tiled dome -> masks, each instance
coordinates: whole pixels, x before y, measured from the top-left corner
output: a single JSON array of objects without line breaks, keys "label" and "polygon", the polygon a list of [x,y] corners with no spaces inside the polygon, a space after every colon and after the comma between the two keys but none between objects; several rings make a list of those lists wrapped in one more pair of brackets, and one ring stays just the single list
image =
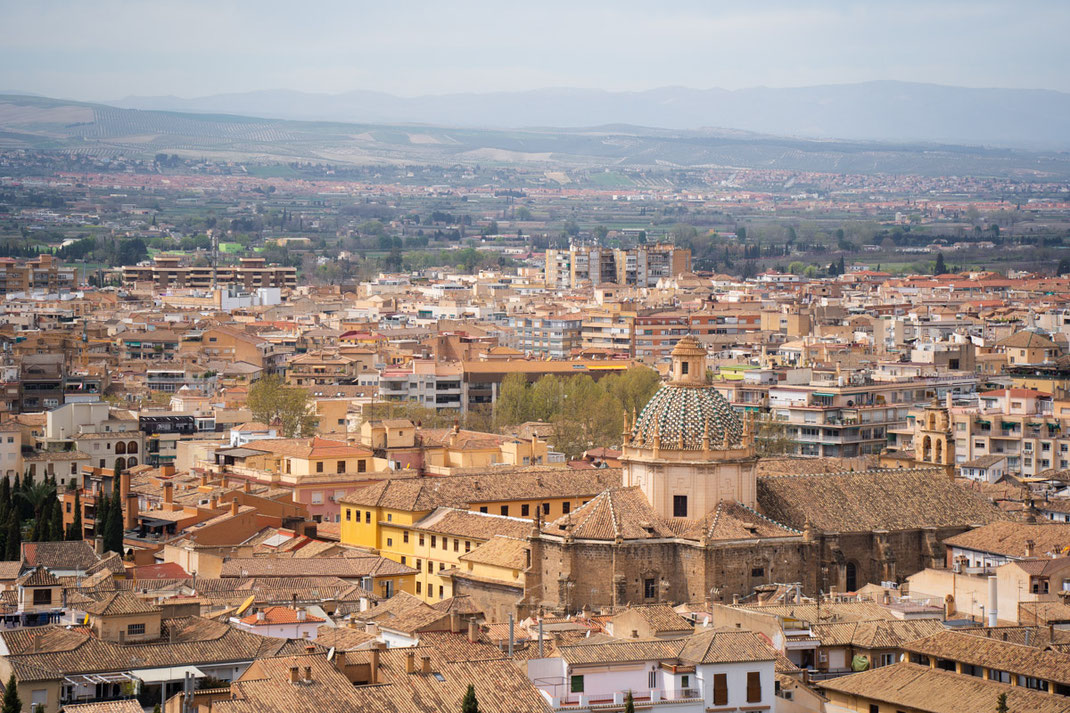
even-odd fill
[{"label": "tiled dome", "polygon": [[679,449],[682,435],[683,450],[702,450],[705,430],[708,424],[709,443],[711,448],[723,448],[726,432],[730,444],[735,445],[741,443],[743,430],[740,419],[722,395],[713,387],[702,385],[681,385],[670,382],[662,386],[649,401],[637,418],[631,432],[631,445],[652,447],[656,432],[660,439],[660,447],[664,449]]}]

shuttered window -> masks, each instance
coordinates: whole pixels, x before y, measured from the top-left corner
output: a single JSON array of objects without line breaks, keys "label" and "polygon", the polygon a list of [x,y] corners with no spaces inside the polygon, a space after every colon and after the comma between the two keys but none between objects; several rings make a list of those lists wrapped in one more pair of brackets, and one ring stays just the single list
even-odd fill
[{"label": "shuttered window", "polygon": [[727,674],[719,673],[714,675],[714,680],[713,701],[714,705],[727,705],[728,699]]},{"label": "shuttered window", "polygon": [[761,681],[760,672],[748,672],[747,677],[747,703],[760,702],[762,698]]}]

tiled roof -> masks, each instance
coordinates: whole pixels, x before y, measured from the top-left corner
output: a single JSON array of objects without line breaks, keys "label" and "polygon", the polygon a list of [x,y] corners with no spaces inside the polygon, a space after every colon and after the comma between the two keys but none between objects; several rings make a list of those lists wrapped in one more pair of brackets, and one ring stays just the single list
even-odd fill
[{"label": "tiled roof", "polygon": [[937,657],[1044,679],[1070,686],[1070,655],[1041,650],[1034,647],[953,631],[944,631],[933,635],[904,644],[902,648],[908,652]]},{"label": "tiled roof", "polygon": [[1035,713],[1070,713],[1070,699],[971,676],[909,663],[899,663],[824,681],[818,684],[822,689],[889,703],[891,707],[927,713],[962,713],[966,711],[980,711],[995,710],[995,703],[1000,694],[1007,693],[1008,710]]},{"label": "tiled roof", "polygon": [[720,447],[725,441],[726,432],[730,444],[739,444],[742,438],[742,425],[739,418],[723,396],[713,386],[666,383],[660,388],[641,411],[631,431],[632,442],[636,445],[652,445],[657,435],[662,448],[680,449],[681,437],[684,450],[702,450],[707,428],[710,446],[714,448]]},{"label": "tiled roof", "polygon": [[43,542],[34,543],[30,542],[22,543],[22,556],[27,567],[44,566],[52,570],[87,570],[98,561],[98,557],[91,546],[83,540],[71,541]]},{"label": "tiled roof", "polygon": [[892,648],[899,648],[903,643],[941,632],[945,629],[939,619],[919,619],[917,620],[891,620],[812,624],[812,629],[815,638],[820,639],[823,646],[852,646],[869,649]]},{"label": "tiled roof", "polygon": [[523,570],[527,565],[528,541],[505,536],[494,536],[484,543],[477,546],[470,552],[460,556],[460,561],[492,565],[515,570]]},{"label": "tiled roof", "polygon": [[372,555],[363,557],[336,557],[304,558],[274,557],[269,556],[231,559],[224,562],[221,571],[221,577],[311,577],[320,576],[346,578],[357,578],[367,576],[394,576],[412,574],[415,570],[386,558]]},{"label": "tiled roof", "polygon": [[92,603],[84,603],[79,607],[85,612],[99,616],[116,616],[159,612],[160,608],[128,593],[122,592],[113,592]]},{"label": "tiled roof", "polygon": [[780,604],[774,605],[746,604],[742,607],[754,612],[804,621],[814,625],[821,623],[852,622],[882,620],[891,620],[895,617],[890,611],[873,602],[862,601],[856,602],[813,603]]},{"label": "tiled roof", "polygon": [[61,582],[54,576],[43,566],[37,566],[32,570],[24,574],[15,581],[18,585],[24,587],[48,587],[61,586]]},{"label": "tiled roof", "polygon": [[488,539],[496,535],[504,535],[514,537],[526,537],[532,529],[532,522],[524,519],[471,511],[463,509],[443,507],[438,509],[413,524],[413,529],[446,534],[452,536]]},{"label": "tiled roof", "polygon": [[354,491],[342,498],[343,504],[408,511],[430,511],[441,506],[467,508],[470,503],[593,496],[610,487],[619,486],[622,472],[618,469],[600,469],[589,471],[575,471],[565,468],[541,467],[518,468],[494,467],[472,474],[402,479],[391,478]]},{"label": "tiled roof", "polygon": [[692,629],[691,623],[679,614],[670,606],[663,604],[644,606],[633,606],[615,615],[614,619],[624,613],[633,613],[638,616],[649,626],[650,630],[656,633],[685,631],[689,633]]},{"label": "tiled roof", "polygon": [[143,709],[136,699],[123,699],[125,700],[104,701],[82,704],[67,704],[63,706],[64,713],[144,713]]},{"label": "tiled roof", "polygon": [[776,652],[763,641],[759,635],[749,631],[719,631],[710,629],[685,638],[667,641],[659,640],[630,640],[614,641],[598,644],[582,644],[557,647],[557,654],[572,665],[674,660],[695,664],[710,663],[725,663],[747,661],[776,661]]},{"label": "tiled roof", "polygon": [[959,487],[939,469],[893,470],[802,476],[765,476],[757,479],[757,496],[761,511],[770,518],[800,530],[809,523],[825,532],[869,532],[875,530],[908,530],[929,527],[964,527],[1005,520],[1007,516],[992,504]]},{"label": "tiled roof", "polygon": [[1045,555],[1049,553],[1060,554],[1070,543],[1070,523],[1056,523],[1030,524],[1015,522],[996,522],[948,538],[944,544],[948,546],[1014,557],[1026,557],[1026,541],[1033,541],[1036,555]]}]

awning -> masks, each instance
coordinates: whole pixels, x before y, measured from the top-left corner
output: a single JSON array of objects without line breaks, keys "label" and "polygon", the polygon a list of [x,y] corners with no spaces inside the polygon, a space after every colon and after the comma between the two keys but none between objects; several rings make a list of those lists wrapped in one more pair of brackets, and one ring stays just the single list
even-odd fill
[{"label": "awning", "polygon": [[814,392],[813,393],[814,396],[830,398],[834,398],[835,394],[832,393]]},{"label": "awning", "polygon": [[204,678],[207,676],[195,666],[189,665],[184,666],[179,666],[159,668],[131,670],[130,674],[134,676],[146,684],[154,684],[168,682],[180,681],[184,679],[187,673],[192,674],[196,678]]}]

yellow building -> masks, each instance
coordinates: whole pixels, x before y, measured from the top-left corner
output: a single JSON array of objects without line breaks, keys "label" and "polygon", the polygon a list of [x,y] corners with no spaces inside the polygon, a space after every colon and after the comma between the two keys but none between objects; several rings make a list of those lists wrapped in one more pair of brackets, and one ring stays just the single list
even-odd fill
[{"label": "yellow building", "polygon": [[[619,486],[621,475],[618,469],[581,470],[533,468],[529,469],[494,469],[475,474],[388,480],[363,488],[341,499],[341,543],[375,550],[386,557],[420,570],[414,593],[427,601],[435,601],[452,596],[451,579],[440,574],[460,565],[460,557],[497,535],[519,538],[526,537],[531,528],[530,520],[538,515],[545,520],[556,519],[573,511],[606,489]],[[485,519],[474,514],[498,516]]]}]

